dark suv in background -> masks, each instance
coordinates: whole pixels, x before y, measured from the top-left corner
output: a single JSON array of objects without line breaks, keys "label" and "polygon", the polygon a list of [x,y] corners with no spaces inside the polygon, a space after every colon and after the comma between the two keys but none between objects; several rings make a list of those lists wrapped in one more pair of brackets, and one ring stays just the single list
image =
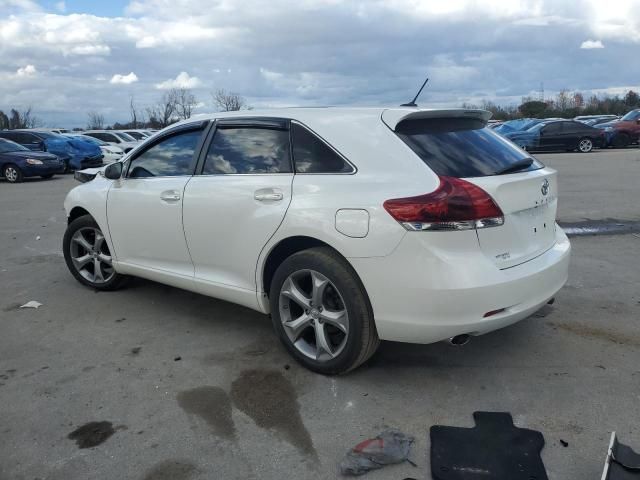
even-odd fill
[{"label": "dark suv in background", "polygon": [[619,120],[603,123],[596,126],[596,127],[604,130],[608,146],[623,147],[640,141],[640,109],[634,109],[629,112]]}]

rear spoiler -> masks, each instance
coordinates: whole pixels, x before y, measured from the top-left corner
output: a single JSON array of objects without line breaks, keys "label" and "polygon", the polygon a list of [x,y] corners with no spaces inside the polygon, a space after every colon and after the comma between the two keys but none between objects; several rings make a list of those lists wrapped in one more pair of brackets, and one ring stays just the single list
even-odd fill
[{"label": "rear spoiler", "polygon": [[422,110],[413,108],[395,108],[393,109],[384,109],[381,115],[381,119],[390,129],[395,131],[398,124],[404,120],[413,119],[440,118],[474,118],[482,121],[486,124],[493,114],[489,111],[478,109],[426,109]]}]

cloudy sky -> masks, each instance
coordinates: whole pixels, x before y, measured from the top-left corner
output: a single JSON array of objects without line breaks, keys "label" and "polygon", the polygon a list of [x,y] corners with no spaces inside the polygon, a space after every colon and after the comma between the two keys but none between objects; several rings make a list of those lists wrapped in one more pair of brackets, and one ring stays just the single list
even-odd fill
[{"label": "cloudy sky", "polygon": [[221,87],[244,95],[253,107],[299,105],[394,105],[410,100],[426,74],[431,78],[420,104],[432,106],[453,106],[485,99],[516,105],[523,95],[536,94],[542,81],[547,96],[563,88],[588,92],[622,92],[630,88],[640,89],[640,0],[100,0],[0,0],[0,109],[31,106],[46,126],[85,126],[89,110],[101,112],[108,122],[129,120],[128,106],[131,95],[140,108],[155,101],[167,88],[191,87],[202,104],[198,112],[213,110],[210,92]]}]

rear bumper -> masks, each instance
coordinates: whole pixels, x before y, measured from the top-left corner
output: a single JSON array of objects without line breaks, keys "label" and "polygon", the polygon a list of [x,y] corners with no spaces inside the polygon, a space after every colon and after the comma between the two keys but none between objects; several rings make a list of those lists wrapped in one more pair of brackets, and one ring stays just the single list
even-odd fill
[{"label": "rear bumper", "polygon": [[[381,339],[413,343],[433,343],[461,334],[480,335],[509,325],[528,317],[548,302],[567,281],[570,253],[570,242],[560,228],[556,226],[556,243],[543,254],[523,264],[500,271],[479,249],[475,231],[457,232],[453,235],[436,232],[407,233],[395,252],[386,257],[349,259],[362,280],[371,300],[378,332]],[[484,318],[484,313],[504,308],[501,313]]]}]

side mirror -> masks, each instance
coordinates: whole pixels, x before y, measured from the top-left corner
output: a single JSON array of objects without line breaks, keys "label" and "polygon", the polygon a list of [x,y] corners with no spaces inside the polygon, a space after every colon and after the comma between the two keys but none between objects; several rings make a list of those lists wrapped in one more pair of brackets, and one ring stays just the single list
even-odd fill
[{"label": "side mirror", "polygon": [[121,162],[114,162],[107,166],[105,170],[104,169],[104,174],[105,178],[115,180],[119,179],[122,175],[123,167]]}]

